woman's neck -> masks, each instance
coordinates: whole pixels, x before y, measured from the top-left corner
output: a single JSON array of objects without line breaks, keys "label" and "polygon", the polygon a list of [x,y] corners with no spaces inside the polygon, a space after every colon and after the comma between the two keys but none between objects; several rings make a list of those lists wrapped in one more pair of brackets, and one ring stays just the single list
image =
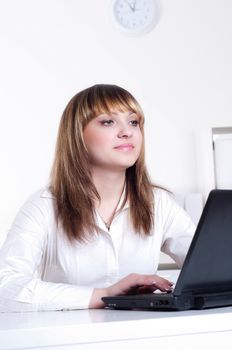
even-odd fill
[{"label": "woman's neck", "polygon": [[110,231],[111,224],[114,218],[118,208],[120,202],[122,197],[125,184],[125,171],[116,173],[117,172],[103,171],[100,169],[95,169],[92,172],[92,176],[93,182],[95,186],[100,197],[100,201],[96,201],[95,205],[99,215],[104,223],[108,231]]},{"label": "woman's neck", "polygon": [[100,196],[102,202],[103,201],[113,201],[121,196],[125,183],[125,171],[119,172],[114,172],[103,170],[98,168],[94,168],[93,170],[92,168],[92,176],[93,182]]}]

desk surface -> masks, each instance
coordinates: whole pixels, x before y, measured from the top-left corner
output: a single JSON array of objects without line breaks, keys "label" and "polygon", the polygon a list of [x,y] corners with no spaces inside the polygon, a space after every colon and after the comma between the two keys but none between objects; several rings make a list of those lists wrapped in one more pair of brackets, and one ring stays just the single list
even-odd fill
[{"label": "desk surface", "polygon": [[[0,313],[0,349],[36,349],[40,348],[45,349],[105,349],[110,347],[110,349],[117,349],[112,344],[121,344],[136,341],[138,345],[141,340],[143,344],[149,341],[149,344],[164,345],[162,342],[164,338],[166,346],[168,339],[172,342],[180,336],[185,339],[183,349],[186,348],[186,336],[189,342],[189,336],[207,334],[212,341],[212,335],[219,334],[225,339],[225,335],[229,336],[230,344],[232,339],[232,307],[231,307],[204,310],[176,311],[164,311],[160,312],[154,311],[133,311],[111,310],[81,310],[57,312]],[[220,335],[220,340],[217,336],[218,341],[221,345],[222,338]],[[152,348],[146,345],[146,350]],[[177,348],[182,349],[179,343]],[[160,343],[154,343],[155,339]],[[188,346],[188,349],[193,348]]]},{"label": "desk surface", "polygon": [[40,347],[52,348],[61,344],[69,345],[86,344],[92,344],[118,341],[147,339],[157,337],[164,337],[189,335],[206,333],[211,334],[214,332],[232,332],[232,307],[213,309],[201,311],[166,312],[140,311],[88,310],[82,310],[59,312],[50,312],[11,314],[0,314],[0,349],[30,349]]}]

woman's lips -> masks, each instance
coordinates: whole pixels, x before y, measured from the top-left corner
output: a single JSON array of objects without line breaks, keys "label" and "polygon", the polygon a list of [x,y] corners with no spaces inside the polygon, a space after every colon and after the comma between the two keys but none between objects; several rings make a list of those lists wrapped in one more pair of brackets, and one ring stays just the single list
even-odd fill
[{"label": "woman's lips", "polygon": [[114,148],[116,149],[124,151],[128,151],[133,149],[135,147],[131,144],[124,144],[120,145]]}]

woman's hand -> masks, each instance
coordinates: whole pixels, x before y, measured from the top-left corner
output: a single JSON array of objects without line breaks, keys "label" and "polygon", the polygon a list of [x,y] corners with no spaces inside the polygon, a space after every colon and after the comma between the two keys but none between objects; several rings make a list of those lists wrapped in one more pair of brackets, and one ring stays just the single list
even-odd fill
[{"label": "woman's hand", "polygon": [[173,283],[157,275],[148,275],[134,274],[130,274],[118,282],[107,288],[99,289],[94,289],[91,300],[90,301],[89,308],[101,308],[105,306],[101,299],[104,296],[112,296],[128,294],[135,294],[148,292],[152,292],[158,289],[164,292],[171,292]]}]

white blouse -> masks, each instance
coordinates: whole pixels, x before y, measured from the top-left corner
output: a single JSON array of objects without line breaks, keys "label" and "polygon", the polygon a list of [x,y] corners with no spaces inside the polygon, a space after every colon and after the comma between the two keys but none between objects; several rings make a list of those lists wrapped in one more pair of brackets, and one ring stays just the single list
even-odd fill
[{"label": "white blouse", "polygon": [[56,201],[50,192],[46,189],[42,189],[34,194],[23,206],[16,217],[4,243],[0,251],[0,312],[14,312],[48,310],[87,309],[94,288],[103,288],[113,284],[130,273],[155,274],[159,263],[160,250],[172,257],[181,268],[195,230],[195,226],[187,213],[179,206],[168,192],[160,189],[155,189],[155,221],[154,230],[150,236],[143,237],[135,233],[129,219],[129,207],[128,202],[123,209],[117,212],[108,232],[100,216],[96,213],[99,234],[90,243],[70,243],[64,233],[61,226],[57,224]]}]

